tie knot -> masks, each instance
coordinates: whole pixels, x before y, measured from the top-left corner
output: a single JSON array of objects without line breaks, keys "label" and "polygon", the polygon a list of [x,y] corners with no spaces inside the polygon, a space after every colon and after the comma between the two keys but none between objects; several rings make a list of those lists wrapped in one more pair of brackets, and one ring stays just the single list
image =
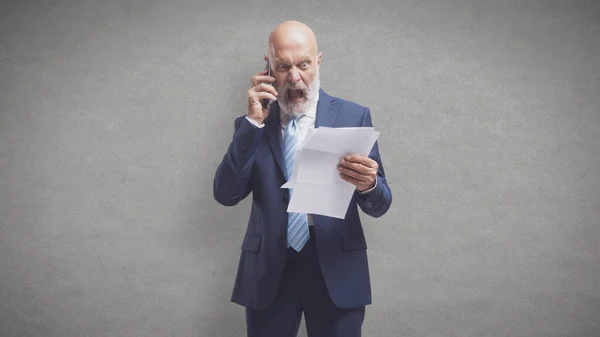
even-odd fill
[{"label": "tie knot", "polygon": [[299,119],[303,116],[291,116],[290,114],[288,124],[286,129],[295,129],[297,128],[299,124]]}]

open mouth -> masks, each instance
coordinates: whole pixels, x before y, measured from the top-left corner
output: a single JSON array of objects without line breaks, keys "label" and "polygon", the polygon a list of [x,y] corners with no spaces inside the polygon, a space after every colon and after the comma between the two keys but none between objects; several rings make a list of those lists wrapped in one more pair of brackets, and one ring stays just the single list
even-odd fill
[{"label": "open mouth", "polygon": [[292,102],[295,102],[303,100],[304,96],[304,91],[301,89],[288,89],[287,92],[288,99]]}]

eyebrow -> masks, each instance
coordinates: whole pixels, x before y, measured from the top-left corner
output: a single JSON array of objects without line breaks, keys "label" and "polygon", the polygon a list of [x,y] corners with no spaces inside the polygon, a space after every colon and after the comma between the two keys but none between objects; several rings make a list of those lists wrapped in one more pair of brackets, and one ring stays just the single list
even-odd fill
[{"label": "eyebrow", "polygon": [[[302,57],[298,62],[299,63],[305,62],[309,62],[309,64],[312,60],[313,59],[309,56],[304,56],[306,57]],[[286,61],[279,58],[275,58],[275,63],[278,64],[286,64],[286,65],[290,64],[290,63]]]}]

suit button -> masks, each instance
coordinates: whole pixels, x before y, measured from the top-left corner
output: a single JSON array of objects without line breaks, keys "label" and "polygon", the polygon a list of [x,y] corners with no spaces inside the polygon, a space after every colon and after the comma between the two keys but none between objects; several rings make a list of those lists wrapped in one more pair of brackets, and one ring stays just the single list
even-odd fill
[{"label": "suit button", "polygon": [[370,202],[369,202],[365,205],[369,208],[373,207],[372,206],[372,203]]},{"label": "suit button", "polygon": [[286,236],[286,232],[285,231],[281,231],[280,233],[280,237],[283,238],[287,237]]},{"label": "suit button", "polygon": [[286,202],[289,198],[289,194],[288,192],[284,192],[283,195],[284,200],[286,200]]}]

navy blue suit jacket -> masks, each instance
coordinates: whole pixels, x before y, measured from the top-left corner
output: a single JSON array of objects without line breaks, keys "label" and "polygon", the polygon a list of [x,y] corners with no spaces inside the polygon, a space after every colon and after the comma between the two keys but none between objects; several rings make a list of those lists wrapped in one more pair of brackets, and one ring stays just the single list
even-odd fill
[{"label": "navy blue suit jacket", "polygon": [[[241,245],[241,253],[231,301],[258,311],[264,309],[271,304],[277,294],[286,258],[287,208],[289,200],[288,190],[280,188],[286,181],[278,103],[273,102],[263,128],[257,128],[243,116],[235,119],[233,139],[216,172],[213,189],[214,197],[221,205],[235,206],[252,192],[252,205],[245,236]],[[371,291],[366,242],[357,207],[372,217],[380,217],[389,209],[392,199],[391,192],[386,180],[377,142],[368,156],[379,164],[377,187],[368,194],[362,195],[355,191],[344,219],[313,215],[316,234],[317,246],[323,276],[332,301],[338,308],[352,308],[371,304]],[[315,127],[349,127],[372,126],[370,110],[355,103],[330,96],[320,90]]]}]

